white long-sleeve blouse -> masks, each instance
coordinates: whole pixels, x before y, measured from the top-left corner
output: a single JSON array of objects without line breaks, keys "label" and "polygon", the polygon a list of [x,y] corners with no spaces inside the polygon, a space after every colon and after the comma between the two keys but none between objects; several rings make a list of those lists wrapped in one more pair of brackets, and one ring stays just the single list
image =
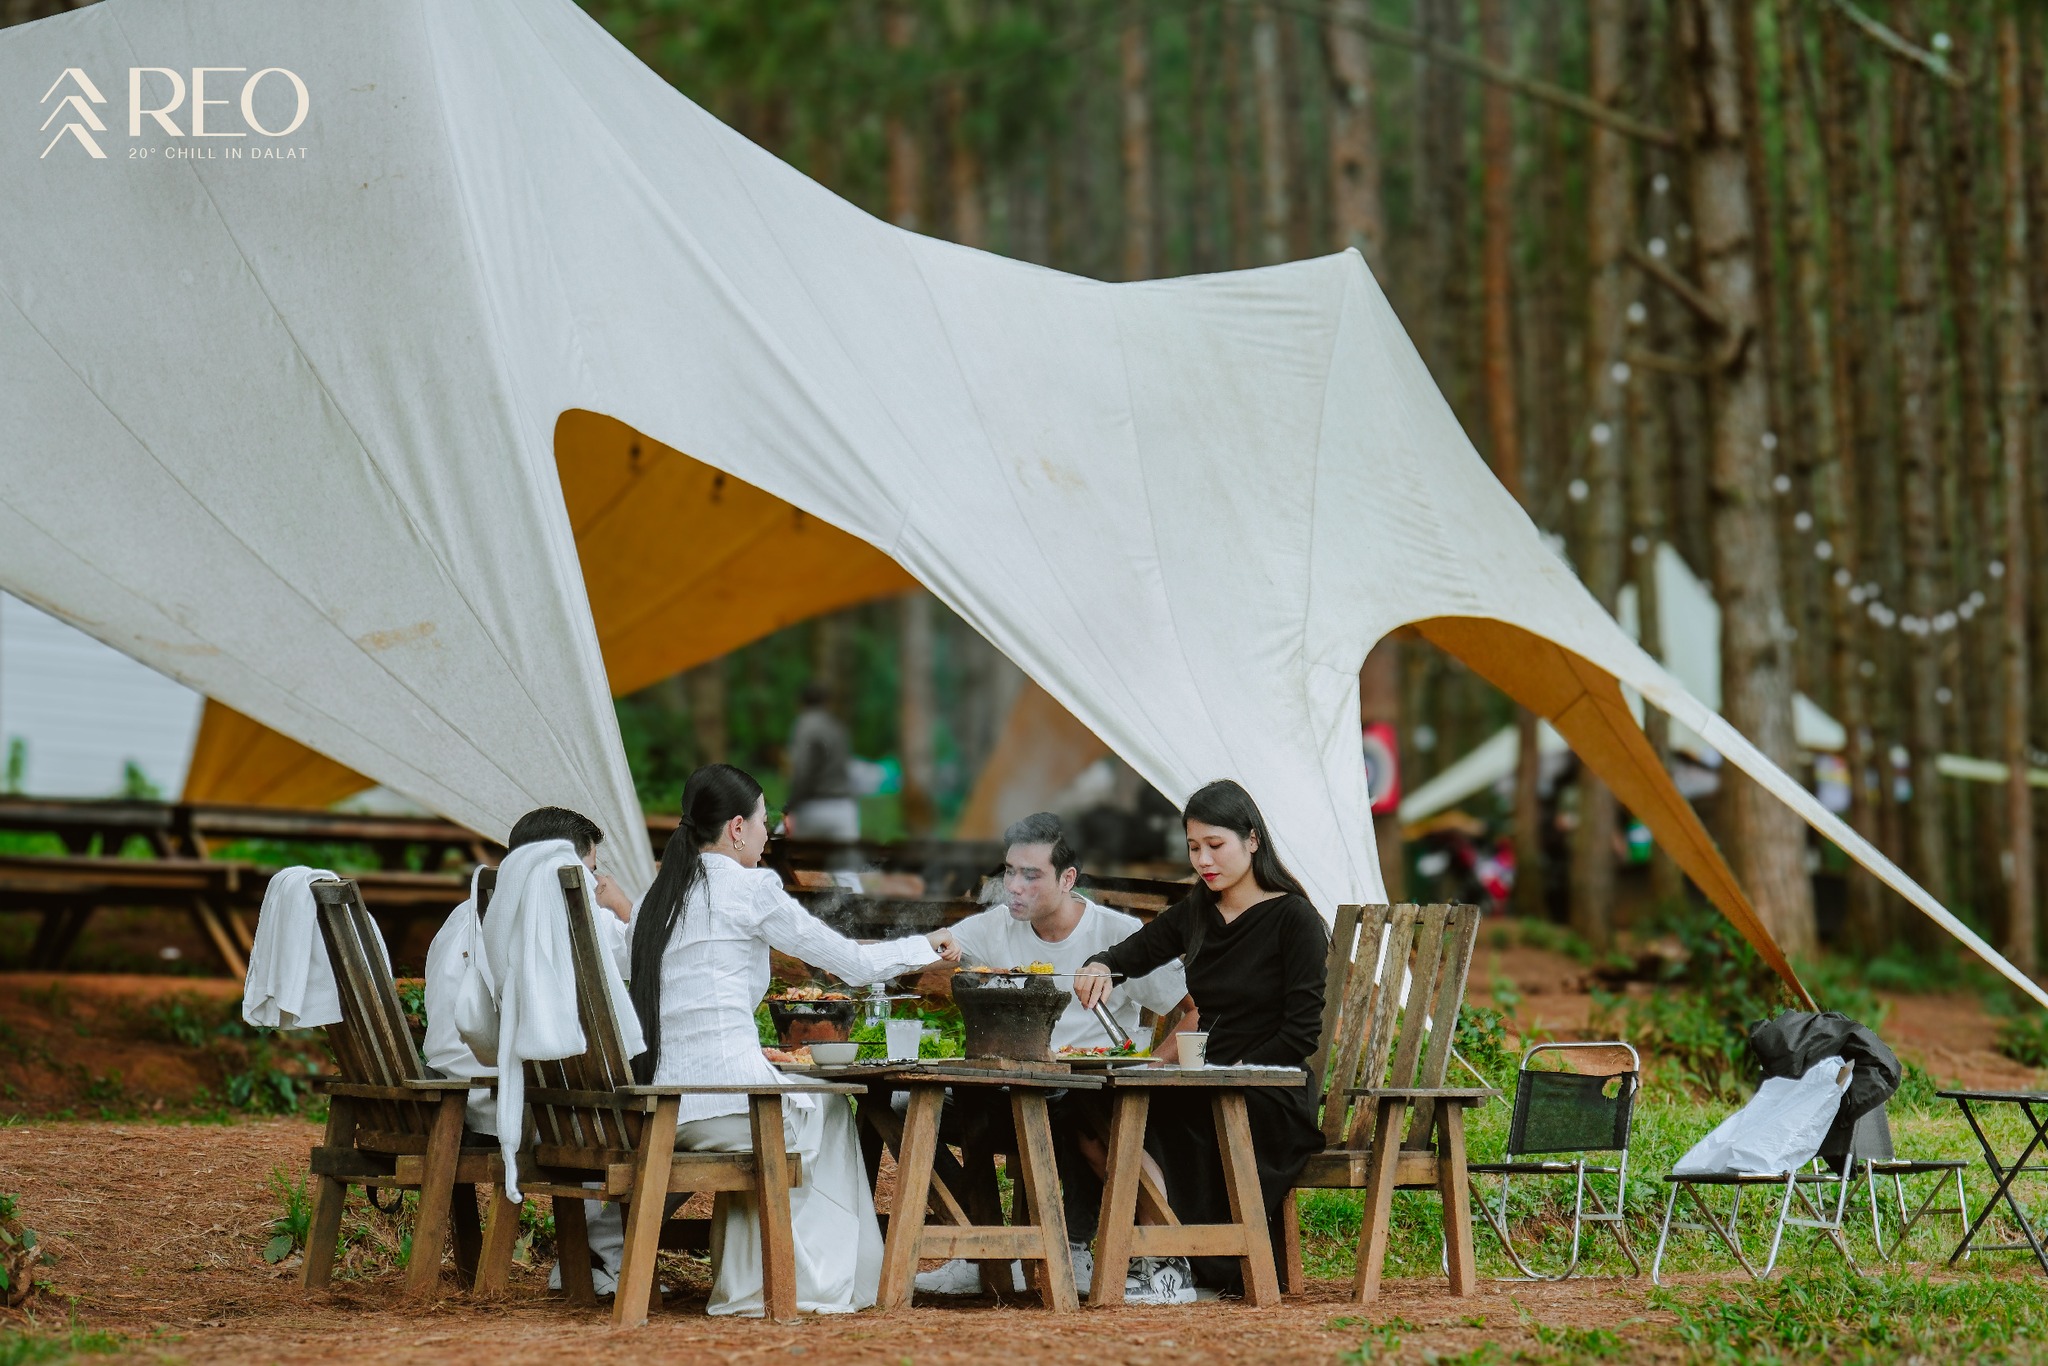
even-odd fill
[{"label": "white long-sleeve blouse", "polygon": [[[782,1076],[762,1054],[754,1013],[769,987],[771,947],[855,985],[883,980],[929,964],[939,958],[923,935],[863,945],[827,927],[783,890],[779,876],[769,868],[748,869],[721,853],[703,853],[704,876],[695,886],[662,960],[660,1052],[654,1078],[657,1085],[775,1084]],[[747,1112],[744,1095],[685,1095],[681,1100],[677,1123]],[[813,1097],[795,1095],[785,1099],[799,1109],[814,1105]]]}]

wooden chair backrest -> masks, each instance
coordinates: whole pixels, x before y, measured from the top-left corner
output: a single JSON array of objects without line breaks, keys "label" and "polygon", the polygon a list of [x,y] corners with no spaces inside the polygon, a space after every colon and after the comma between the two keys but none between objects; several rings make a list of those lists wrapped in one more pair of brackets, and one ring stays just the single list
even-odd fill
[{"label": "wooden chair backrest", "polygon": [[[318,921],[338,989],[342,1019],[326,1027],[327,1040],[346,1081],[393,1088],[427,1075],[382,952],[380,936],[354,880],[338,879],[311,882]],[[429,1107],[413,1101],[361,1101],[359,1146],[380,1146],[378,1135],[425,1137],[432,1123]],[[397,1145],[393,1150],[411,1150],[410,1143]]]},{"label": "wooden chair backrest", "polygon": [[[609,1094],[635,1081],[610,1002],[593,915],[598,914],[590,897],[585,870],[579,866],[558,870],[571,947],[577,1009],[586,1044],[584,1053],[567,1059],[527,1062],[529,1087]],[[620,1108],[616,1103],[565,1104],[535,1103],[532,1108],[540,1145],[610,1152],[614,1161],[628,1160],[638,1137],[643,1116]]]},{"label": "wooden chair backrest", "polygon": [[[1322,1030],[1311,1066],[1324,1083],[1323,1132],[1330,1147],[1358,1146],[1369,1140],[1374,1106],[1363,1098],[1355,1107],[1348,1092],[1355,1088],[1443,1087],[1458,1015],[1463,1000],[1480,912],[1474,905],[1340,906],[1330,943]],[[1430,1132],[1433,1106],[1418,1100],[1406,1146],[1423,1146]],[[1404,967],[1410,984],[1405,1009],[1400,998]]]}]

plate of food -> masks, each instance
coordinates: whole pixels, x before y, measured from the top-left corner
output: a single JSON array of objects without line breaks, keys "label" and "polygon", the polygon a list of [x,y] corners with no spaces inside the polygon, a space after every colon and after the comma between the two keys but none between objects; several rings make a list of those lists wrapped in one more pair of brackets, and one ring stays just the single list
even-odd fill
[{"label": "plate of food", "polygon": [[1132,1048],[1113,1048],[1106,1046],[1063,1049],[1056,1053],[1055,1060],[1079,1067],[1117,1068],[1151,1064],[1154,1060],[1149,1053]]}]

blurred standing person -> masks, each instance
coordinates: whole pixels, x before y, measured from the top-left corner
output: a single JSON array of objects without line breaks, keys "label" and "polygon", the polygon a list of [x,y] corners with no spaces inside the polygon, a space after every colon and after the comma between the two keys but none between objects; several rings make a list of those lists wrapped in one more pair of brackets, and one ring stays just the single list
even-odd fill
[{"label": "blurred standing person", "polygon": [[802,708],[794,724],[789,743],[790,780],[786,807],[785,826],[787,834],[800,839],[852,842],[859,838],[859,808],[851,782],[851,745],[846,727],[829,708],[830,692],[821,681],[806,683],[800,697]]}]

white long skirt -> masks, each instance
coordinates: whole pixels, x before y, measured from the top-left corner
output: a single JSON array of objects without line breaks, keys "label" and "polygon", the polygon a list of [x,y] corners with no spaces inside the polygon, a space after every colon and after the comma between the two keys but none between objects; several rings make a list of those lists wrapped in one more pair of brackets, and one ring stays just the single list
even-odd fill
[{"label": "white long skirt", "polygon": [[[826,1096],[807,1109],[784,1103],[785,1147],[802,1158],[803,1184],[790,1191],[798,1307],[806,1312],[845,1313],[872,1307],[876,1301],[883,1255],[883,1243],[850,1108],[840,1097]],[[764,1272],[757,1203],[752,1194],[727,1192],[717,1194],[712,1223],[713,1286],[707,1312],[714,1315],[763,1316]],[[675,1145],[680,1151],[751,1152],[753,1144],[747,1116],[730,1115],[680,1124]]]}]

